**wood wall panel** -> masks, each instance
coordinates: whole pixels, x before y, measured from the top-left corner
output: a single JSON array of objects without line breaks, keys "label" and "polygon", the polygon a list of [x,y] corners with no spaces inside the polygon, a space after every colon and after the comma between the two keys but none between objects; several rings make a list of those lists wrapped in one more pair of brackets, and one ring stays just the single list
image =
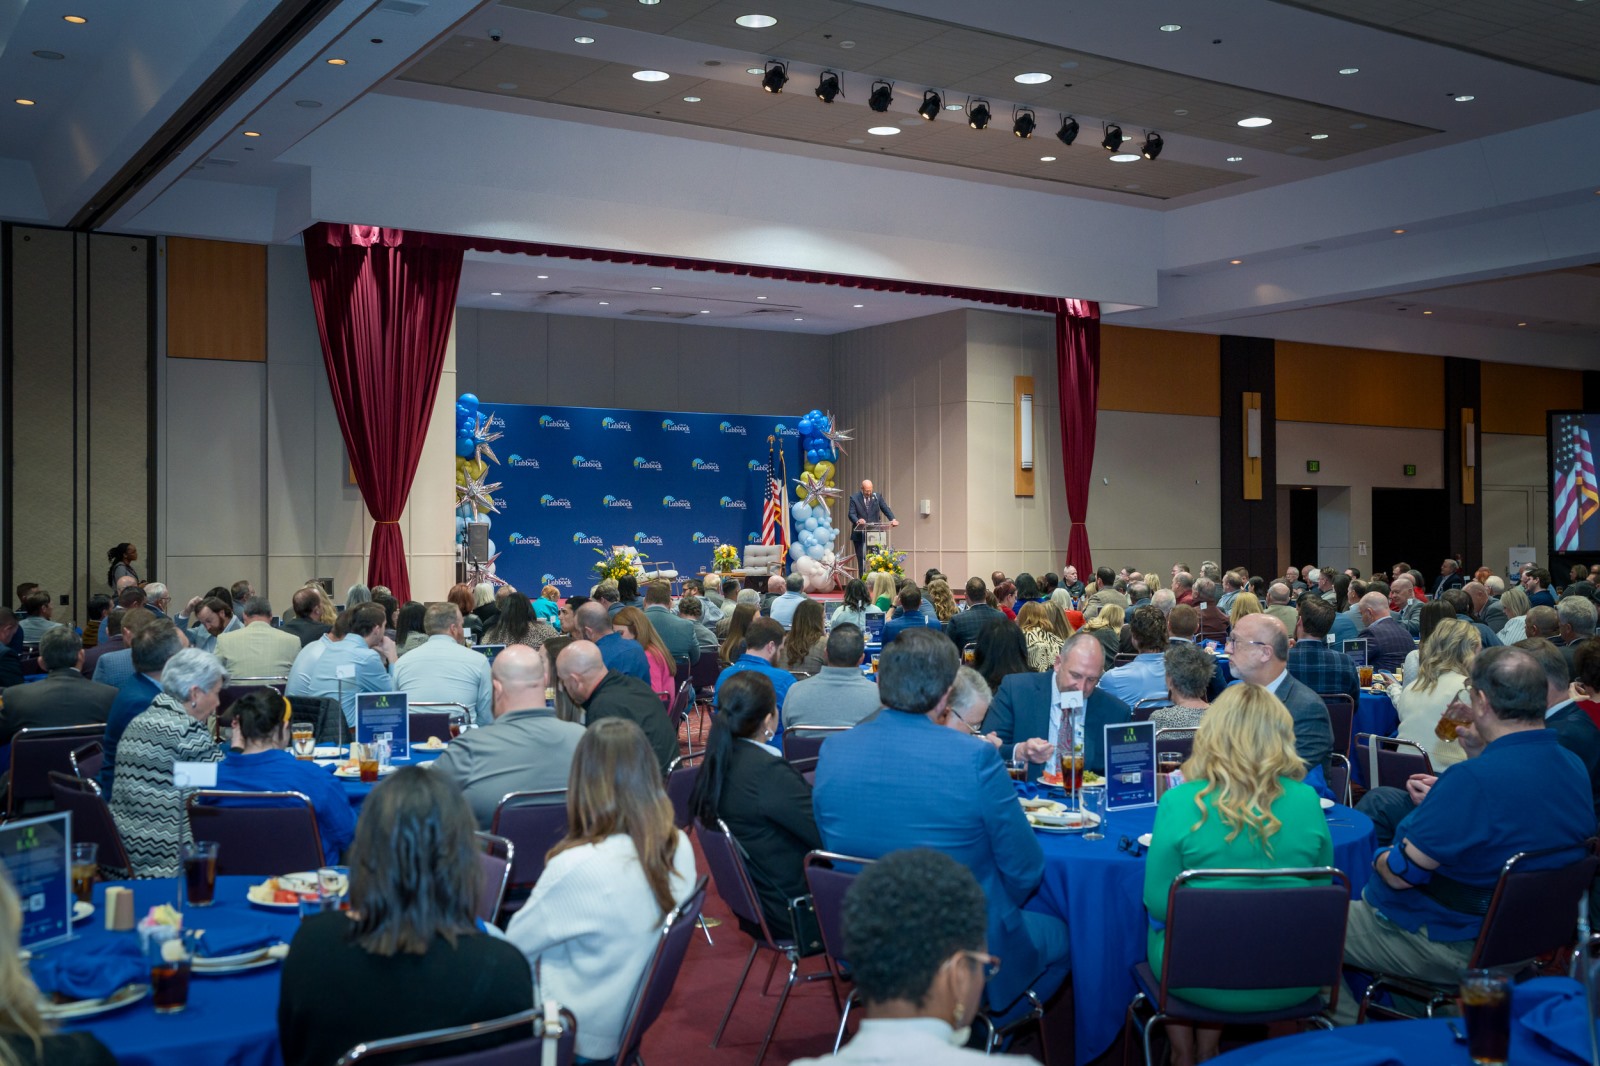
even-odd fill
[{"label": "wood wall panel", "polygon": [[1481,432],[1490,433],[1544,436],[1546,432],[1546,411],[1583,408],[1584,373],[1580,371],[1487,362],[1479,365],[1482,397]]},{"label": "wood wall panel", "polygon": [[1442,357],[1405,354],[1286,341],[1276,342],[1277,420],[1284,421],[1438,429],[1444,429],[1444,363]]},{"label": "wood wall panel", "polygon": [[1220,374],[1219,340],[1216,335],[1101,325],[1101,371],[1097,408],[1105,410],[1218,417]]},{"label": "wood wall panel", "polygon": [[172,237],[166,241],[168,355],[172,357],[257,362],[266,361],[267,283],[267,253],[266,246]]}]

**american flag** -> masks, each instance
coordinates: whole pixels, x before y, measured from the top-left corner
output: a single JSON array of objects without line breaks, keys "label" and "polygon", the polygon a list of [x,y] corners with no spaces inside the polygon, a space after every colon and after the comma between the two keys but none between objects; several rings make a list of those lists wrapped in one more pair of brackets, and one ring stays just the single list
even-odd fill
[{"label": "american flag", "polygon": [[1580,418],[1570,417],[1564,420],[1571,425],[1571,433],[1558,433],[1555,452],[1556,496],[1554,511],[1557,526],[1555,544],[1556,551],[1574,551],[1580,548],[1580,527],[1600,510],[1600,480],[1597,476],[1593,452],[1589,435]]},{"label": "american flag", "polygon": [[786,516],[784,478],[779,472],[778,461],[779,457],[775,450],[775,438],[769,436],[769,450],[767,491],[763,508],[761,543],[765,545],[782,544],[787,550],[789,543]]}]

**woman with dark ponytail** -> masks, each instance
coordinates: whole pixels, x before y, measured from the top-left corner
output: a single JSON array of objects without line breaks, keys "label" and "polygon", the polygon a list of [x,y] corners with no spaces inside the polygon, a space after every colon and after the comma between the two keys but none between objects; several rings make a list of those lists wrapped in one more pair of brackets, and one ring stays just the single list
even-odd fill
[{"label": "woman with dark ponytail", "polygon": [[[823,846],[813,815],[811,787],[769,742],[777,723],[776,695],[771,680],[756,672],[747,671],[727,677],[721,688],[701,770],[689,807],[708,826],[721,819],[744,851],[749,872],[773,935],[783,940],[795,935],[788,902],[808,893],[802,869],[806,853]],[[803,953],[818,940],[814,928],[800,932]]]},{"label": "woman with dark ponytail", "polygon": [[117,582],[121,577],[132,576],[137,584],[141,580],[132,565],[139,558],[136,546],[127,542],[121,542],[106,552],[109,565],[107,581],[114,595],[117,589]]}]

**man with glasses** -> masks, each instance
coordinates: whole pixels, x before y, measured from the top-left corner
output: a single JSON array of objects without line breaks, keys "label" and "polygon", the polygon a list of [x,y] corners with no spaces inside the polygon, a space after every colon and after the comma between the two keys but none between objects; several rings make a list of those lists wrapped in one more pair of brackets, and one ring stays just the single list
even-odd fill
[{"label": "man with glasses", "polygon": [[1071,639],[1057,655],[1053,672],[1012,674],[1003,680],[990,707],[984,726],[1000,738],[1002,755],[1028,764],[1028,780],[1036,780],[1056,751],[1063,722],[1068,718],[1069,704],[1078,703],[1077,715],[1086,770],[1104,774],[1104,726],[1132,720],[1131,707],[1097,688],[1104,666],[1103,646],[1092,633],[1084,633]]},{"label": "man with glasses", "polygon": [[1318,694],[1289,674],[1287,667],[1289,646],[1287,634],[1281,622],[1267,614],[1251,614],[1242,617],[1227,642],[1231,671],[1235,678],[1264,687],[1288,709],[1293,719],[1297,753],[1310,769],[1327,765],[1333,746],[1332,719]]}]

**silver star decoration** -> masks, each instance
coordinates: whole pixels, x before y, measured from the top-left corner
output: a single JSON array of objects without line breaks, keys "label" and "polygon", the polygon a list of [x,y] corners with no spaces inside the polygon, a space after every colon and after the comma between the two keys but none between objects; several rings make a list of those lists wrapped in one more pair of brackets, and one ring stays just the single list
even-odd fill
[{"label": "silver star decoration", "polygon": [[836,499],[841,497],[842,493],[840,489],[827,487],[824,481],[809,471],[802,474],[794,483],[804,486],[807,491],[807,498]]},{"label": "silver star decoration", "polygon": [[835,425],[830,412],[826,415],[828,424],[830,428],[821,434],[832,443],[841,456],[848,455],[846,449],[842,446],[842,442],[853,441],[854,429],[844,430],[838,430]]},{"label": "silver star decoration", "polygon": [[493,417],[493,411],[487,420],[477,415],[472,435],[475,448],[474,457],[476,461],[482,461],[486,455],[497,465],[501,462],[490,447],[490,443],[501,438],[502,432],[489,432]]},{"label": "silver star decoration", "polygon": [[502,487],[502,483],[485,483],[485,480],[473,478],[468,476],[464,485],[456,485],[458,505],[465,502],[473,504],[474,510],[479,512],[488,511],[499,515],[500,509],[491,494]]},{"label": "silver star decoration", "polygon": [[494,586],[502,586],[508,583],[494,574],[492,570],[500,554],[497,552],[486,561],[482,563],[474,562],[469,564],[466,573],[466,580],[468,584],[473,585],[488,583]]},{"label": "silver star decoration", "polygon": [[826,573],[835,583],[837,587],[843,588],[856,576],[850,568],[854,565],[853,559],[848,562],[836,556],[834,563],[826,569]]}]

